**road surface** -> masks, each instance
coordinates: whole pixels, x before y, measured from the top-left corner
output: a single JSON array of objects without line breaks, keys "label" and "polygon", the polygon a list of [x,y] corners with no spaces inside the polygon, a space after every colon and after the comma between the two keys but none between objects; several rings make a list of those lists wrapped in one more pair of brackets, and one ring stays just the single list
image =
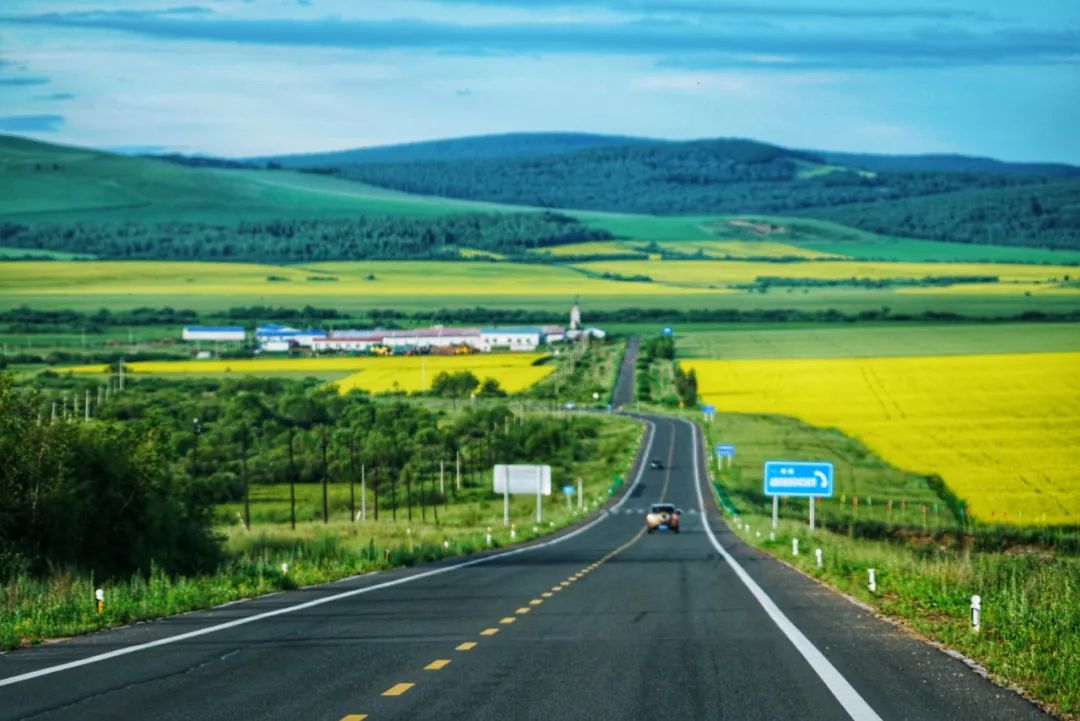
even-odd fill
[{"label": "road surface", "polygon": [[[662,459],[663,470],[636,469],[630,492],[583,528],[533,547],[352,579],[325,587],[290,592],[0,656],[0,719],[351,719],[545,719],[878,719],[1037,719],[1046,717],[1017,695],[995,687],[968,668],[745,544],[725,530],[704,488],[700,440],[686,422],[657,418],[650,420],[643,459]],[[683,533],[643,535],[643,513],[651,502],[670,500],[685,511]]]}]

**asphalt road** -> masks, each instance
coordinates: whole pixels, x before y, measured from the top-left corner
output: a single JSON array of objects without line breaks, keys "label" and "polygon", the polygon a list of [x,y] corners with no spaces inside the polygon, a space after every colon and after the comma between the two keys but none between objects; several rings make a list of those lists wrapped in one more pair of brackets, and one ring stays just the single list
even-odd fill
[{"label": "asphalt road", "polygon": [[[699,439],[685,422],[654,418],[643,458],[661,458],[666,469],[635,472],[636,483],[617,505],[597,516],[586,528],[525,549],[353,579],[325,587],[286,593],[0,656],[0,719],[414,719],[875,719],[1036,719],[1045,717],[1017,695],[995,687],[956,660],[923,643],[739,541],[707,507]],[[685,511],[682,533],[643,534],[643,514],[650,502],[670,500]]]}]

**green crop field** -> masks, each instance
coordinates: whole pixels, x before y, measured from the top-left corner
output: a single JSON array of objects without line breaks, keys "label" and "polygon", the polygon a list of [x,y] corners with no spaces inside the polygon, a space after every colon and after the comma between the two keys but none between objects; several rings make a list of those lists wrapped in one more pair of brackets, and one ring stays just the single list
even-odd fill
[{"label": "green crop field", "polygon": [[677,348],[680,357],[730,359],[877,357],[887,356],[984,354],[989,353],[1032,353],[1080,351],[1080,325],[1063,323],[1033,324],[1009,324],[988,325],[964,324],[907,324],[809,327],[799,328],[778,327],[746,329],[735,326],[706,330],[678,329]]}]

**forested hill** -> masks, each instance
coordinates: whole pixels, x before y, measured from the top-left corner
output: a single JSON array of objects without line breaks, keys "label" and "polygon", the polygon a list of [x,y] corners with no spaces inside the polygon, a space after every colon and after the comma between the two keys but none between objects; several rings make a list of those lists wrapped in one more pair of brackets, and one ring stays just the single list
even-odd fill
[{"label": "forested hill", "polygon": [[1080,167],[1059,163],[1040,163],[1006,162],[990,158],[950,154],[890,155],[820,151],[811,151],[831,164],[876,172],[927,172],[972,173],[1015,175],[1037,175],[1051,177],[1075,178],[1080,177]]},{"label": "forested hill", "polygon": [[[892,160],[903,172],[887,169],[876,171],[844,166],[812,152],[791,150],[750,140],[720,139],[687,142],[641,141],[540,155],[351,163],[317,168],[355,181],[420,194],[530,206],[656,214],[759,213],[824,217],[882,233],[969,243],[995,243],[1057,248],[1080,248],[1080,178],[1068,176],[1070,166],[1052,166],[1053,175],[1030,174],[1041,166],[1020,167],[1006,173],[1000,164],[981,159]],[[934,167],[979,167],[982,172],[947,172],[915,168]],[[864,156],[884,167],[886,156]]]},{"label": "forested hill", "polygon": [[624,136],[566,132],[562,133],[513,133],[497,135],[476,136],[319,153],[290,155],[252,159],[248,162],[276,164],[284,168],[330,168],[353,164],[390,163],[426,161],[454,161],[467,159],[525,157],[548,155],[616,145],[629,145],[653,142],[645,139]]}]

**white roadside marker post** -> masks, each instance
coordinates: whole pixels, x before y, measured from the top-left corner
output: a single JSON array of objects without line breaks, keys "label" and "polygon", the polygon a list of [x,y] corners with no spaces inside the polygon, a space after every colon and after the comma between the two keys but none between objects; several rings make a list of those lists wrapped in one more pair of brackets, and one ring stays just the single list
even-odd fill
[{"label": "white roadside marker post", "polygon": [[486,546],[491,547],[493,543],[493,539],[490,527],[487,527],[486,534]]},{"label": "white roadside marker post", "polygon": [[971,628],[973,632],[978,633],[980,630],[981,598],[979,595],[971,595]]},{"label": "white roadside marker post", "polygon": [[287,576],[288,574],[288,564],[285,562],[283,562],[280,567],[282,577],[283,576]]},{"label": "white roadside marker post", "polygon": [[798,539],[793,537],[792,542],[792,556],[799,556],[798,543]]},{"label": "white roadside marker post", "polygon": [[823,566],[823,553],[821,548],[816,548],[815,550],[816,564],[819,569]]},{"label": "white roadside marker post", "polygon": [[511,540],[516,539],[516,526],[513,524],[511,524],[510,536]]},{"label": "white roadside marker post", "polygon": [[104,598],[104,594],[103,589],[99,588],[95,592],[95,596],[96,602],[97,612],[99,616],[103,614]]},{"label": "white roadside marker post", "polygon": [[868,588],[871,593],[876,593],[876,569],[872,568],[868,568]]}]

